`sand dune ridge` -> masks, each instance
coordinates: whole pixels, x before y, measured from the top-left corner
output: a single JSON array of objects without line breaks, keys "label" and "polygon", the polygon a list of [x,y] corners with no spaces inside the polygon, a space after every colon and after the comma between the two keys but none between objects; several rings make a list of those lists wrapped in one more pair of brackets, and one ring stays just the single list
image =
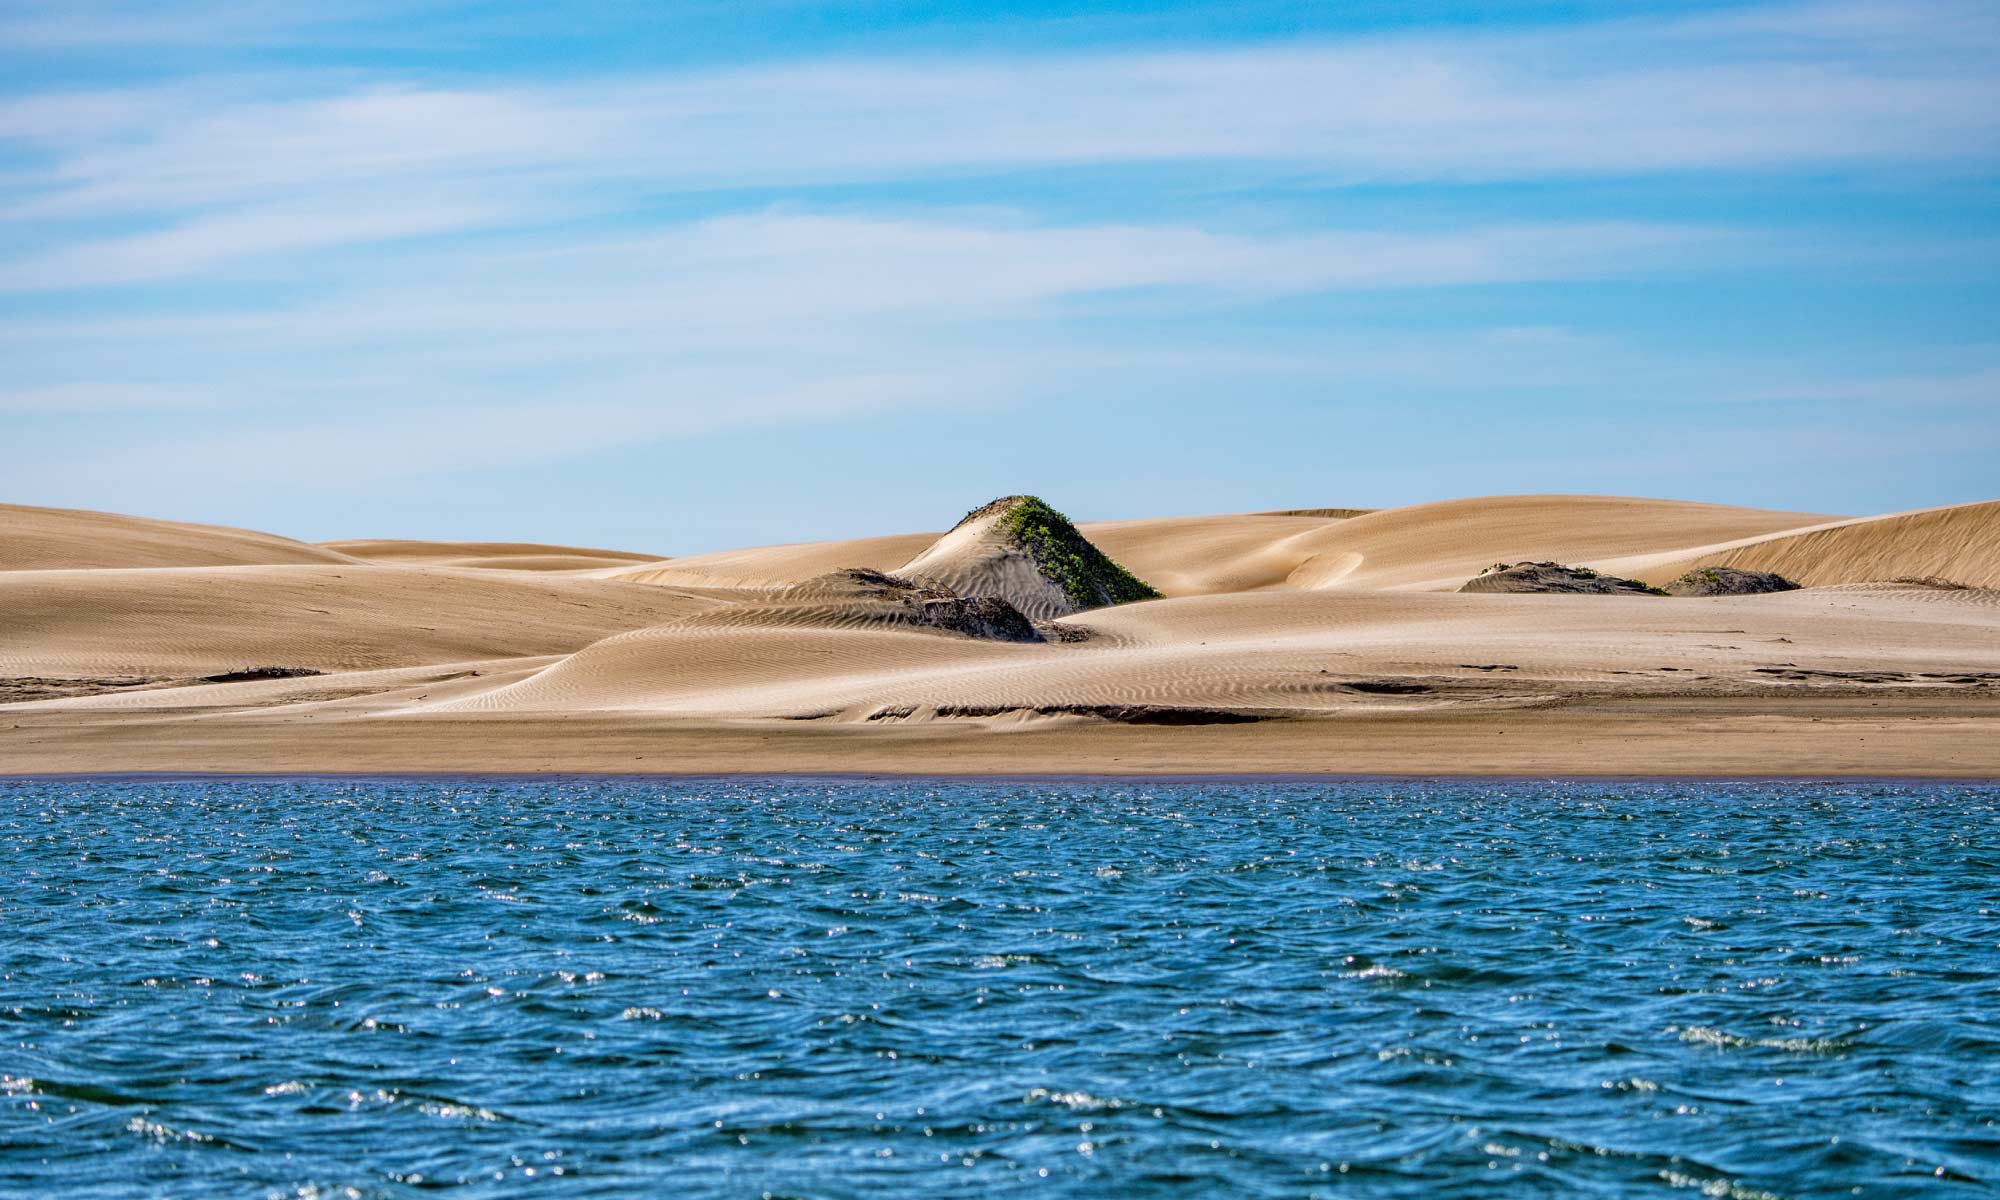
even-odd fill
[{"label": "sand dune ridge", "polygon": [[[1625,497],[1525,495],[1456,500],[1359,513],[1334,509],[1081,523],[1078,535],[1161,591],[1163,598],[1085,609],[988,526],[677,557],[537,544],[361,540],[315,545],[248,531],[18,506],[0,512],[0,766],[25,770],[264,763],[337,769],[342,761],[471,768],[498,763],[794,766],[991,770],[1029,752],[1073,769],[1339,769],[1398,760],[1423,771],[1508,763],[1525,770],[1840,762],[1890,771],[1999,770],[2000,724],[2000,501],[1858,519]],[[1705,564],[1779,572],[1804,590],[1743,596],[1522,595],[1456,590],[1496,562],[1557,561],[1658,584]],[[1030,617],[1061,616],[1065,636],[996,641],[984,626],[934,619],[953,598],[879,573],[900,571],[1019,598]],[[1936,575],[1966,586],[1893,582]]]}]

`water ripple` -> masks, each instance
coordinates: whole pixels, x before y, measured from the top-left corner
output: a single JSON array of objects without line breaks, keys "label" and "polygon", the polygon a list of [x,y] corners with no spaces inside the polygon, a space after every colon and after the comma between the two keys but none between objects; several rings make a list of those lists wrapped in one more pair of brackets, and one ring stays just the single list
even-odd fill
[{"label": "water ripple", "polygon": [[1130,784],[460,781],[0,782],[0,1195],[370,1197],[430,1195],[944,1197],[1029,1186],[1051,1195],[1604,1196],[1987,1196],[2000,1179],[2000,789],[1968,785]]}]

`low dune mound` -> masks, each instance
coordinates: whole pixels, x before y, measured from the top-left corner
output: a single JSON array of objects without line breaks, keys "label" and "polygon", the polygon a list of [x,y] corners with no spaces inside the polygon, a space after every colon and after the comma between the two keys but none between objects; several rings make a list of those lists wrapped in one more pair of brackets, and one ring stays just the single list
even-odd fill
[{"label": "low dune mound", "polygon": [[1031,643],[1071,640],[1088,634],[1049,623],[1038,626],[1005,601],[994,597],[964,597],[938,584],[894,576],[871,567],[835,570],[792,585],[739,592],[732,598],[668,624],[678,630],[786,632],[803,636],[809,631],[935,631],[988,641]]},{"label": "low dune mound", "polygon": [[1032,620],[1053,619],[1089,609],[1161,597],[1161,593],[1106,556],[1067,519],[1036,496],[1008,496],[974,510],[935,543],[897,570],[897,576],[941,587],[959,596],[1000,598]]},{"label": "low dune mound", "polygon": [[1701,567],[1689,571],[1661,589],[1670,596],[1701,597],[1765,594],[1796,590],[1801,586],[1777,573],[1728,567]]},{"label": "low dune mound", "polygon": [[0,504],[0,571],[126,568],[193,567],[357,562],[340,551],[270,534],[234,528],[166,521],[101,512]]},{"label": "low dune mound", "polygon": [[988,596],[965,597],[935,583],[911,580],[869,568],[852,568],[833,572],[788,590],[785,594],[812,603],[851,603],[878,610],[874,615],[891,623],[943,631],[986,640],[1014,642],[1042,642],[1043,635],[1028,618],[1003,598]]},{"label": "low dune mound", "polygon": [[1526,562],[1516,564],[1498,563],[1460,587],[1459,592],[1524,594],[1529,593],[1610,595],[1616,594],[1659,595],[1661,591],[1639,581],[1600,573],[1588,567],[1571,566],[1554,562]]},{"label": "low dune mound", "polygon": [[318,669],[307,667],[283,666],[256,666],[202,676],[199,681],[209,683],[226,683],[260,681],[318,676],[326,673]]}]

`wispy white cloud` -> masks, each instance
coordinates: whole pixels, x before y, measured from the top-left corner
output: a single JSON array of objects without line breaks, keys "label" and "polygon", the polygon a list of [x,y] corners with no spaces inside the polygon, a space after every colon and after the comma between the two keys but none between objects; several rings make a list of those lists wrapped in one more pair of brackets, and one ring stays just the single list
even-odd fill
[{"label": "wispy white cloud", "polygon": [[134,283],[196,275],[227,264],[296,252],[364,244],[499,225],[513,214],[504,206],[465,192],[456,195],[434,188],[429,195],[401,194],[393,204],[382,204],[377,197],[353,192],[322,195],[311,200],[264,204],[207,214],[161,230],[78,241],[0,264],[0,291],[44,291]]},{"label": "wispy white cloud", "polygon": [[[973,374],[992,397],[1025,394],[1063,370],[1155,371],[1175,357],[1157,344],[1098,334],[1086,355],[1062,329],[1066,321],[1125,313],[1211,311],[1305,293],[1610,277],[1664,268],[1737,240],[1726,231],[1627,223],[1498,226],[1421,234],[1311,230],[1249,236],[1182,225],[1041,226],[994,212],[895,219],[775,210],[695,222],[639,236],[532,248],[404,254],[344,264],[322,291],[285,303],[134,315],[49,315],[0,323],[0,339],[20,378],[50,377],[15,395],[47,412],[60,400],[134,403],[171,382],[185,395],[229,396],[238,411],[275,412],[303,406],[360,420],[385,408],[452,411],[537,392],[536,412],[618,396],[661,432],[694,429],[686,412],[800,417],[797,406],[774,407],[773,396],[825,397],[845,385],[871,391],[887,372],[912,404],[958,405]],[[1255,357],[1221,339],[1179,353],[1240,366]],[[1551,334],[1507,333],[1521,355],[1552,357]],[[76,253],[77,261],[139,267],[106,246]],[[118,347],[110,361],[138,379],[107,375],[102,347]],[[63,390],[85,366],[90,387]]]},{"label": "wispy white cloud", "polygon": [[[349,263],[325,282],[339,287],[329,296],[259,313],[15,322],[0,338],[165,335],[288,331],[296,337],[322,341],[374,335],[653,334],[656,339],[710,345],[735,343],[746,330],[767,339],[775,328],[848,327],[890,315],[945,322],[1009,313],[1033,315],[1037,306],[1072,298],[1165,291],[1185,293],[1177,303],[1212,303],[1309,293],[1609,278],[1679,267],[1704,255],[1752,253],[1737,230],[1638,222],[1560,222],[1433,231],[1315,230],[1250,235],[1186,225],[1031,226],[1020,219],[939,212],[905,219],[778,210],[693,221],[640,235],[522,249],[499,247],[411,253],[381,263]],[[436,227],[458,213],[419,204],[409,208],[294,214],[263,212],[216,218],[163,234],[82,244],[31,263],[0,266],[0,291],[177,275],[266,248],[299,249],[362,228],[384,235]]]},{"label": "wispy white cloud", "polygon": [[[324,292],[279,307],[137,316],[46,317],[0,324],[0,340],[28,370],[40,355],[60,371],[91,347],[120,346],[116,361],[214,400],[230,415],[164,441],[154,428],[23,468],[16,485],[62,496],[75,477],[143,480],[170,471],[187,488],[240,489],[268,476],[299,488],[345,488],[376,479],[540,463],[735,429],[841,420],[881,411],[957,410],[1022,402],[1090,379],[1125,388],[1137,381],[1303,379],[1327,389],[1573,383],[1603,351],[1574,330],[1507,327],[1452,339],[1327,334],[1309,351],[1250,353],[1224,336],[1163,347],[1152,339],[1065,334],[1064,323],[1148,305],[1166,313],[1206,309],[1223,319],[1233,306],[1308,293],[1587,279],[1666,270],[1708,253],[1744,253],[1733,231],[1641,223],[1544,223],[1412,233],[1316,230],[1246,234],[1185,225],[1036,225],[1017,212],[940,212],[895,218],[768,209],[596,241],[424,251],[344,264]],[[45,413],[67,396],[81,415],[157,393],[100,373],[96,383],[19,392]]]},{"label": "wispy white cloud", "polygon": [[[1705,172],[1981,176],[2000,158],[2000,11],[1981,3],[1812,3],[1494,34],[1436,32],[1202,48],[842,58],[553,81],[383,72],[213,75],[114,88],[0,95],[1,412],[32,417],[38,440],[9,482],[40,496],[90,501],[75,490],[114,477],[135,488],[351,487],[356,480],[559,460],[720,431],[1038,400],[1093,386],[1129,405],[1177,387],[1234,388],[1247,378],[1359,406],[1428,389],[1597,388],[1607,409],[1642,391],[1712,400],[1932,401],[1975,423],[1993,373],[1866,379],[1815,365],[1812,381],[1780,387],[1789,365],[1624,349],[1530,307],[1383,329],[1248,329],[1243,313],[1297,297],[1435,289],[1681,277],[1689,269],[1770,265],[1800,246],[1757,230],[1754,203],[1725,218],[1509,220],[1504,188],[1484,220],[1378,216],[1370,229],[1267,201],[1264,185],[1579,180]],[[18,46],[192,44],[198,36],[146,5],[11,10],[0,0],[0,37]],[[247,3],[208,10],[214,41],[273,44],[299,35],[294,6]],[[1123,198],[1063,190],[1074,167],[1101,181],[1131,167]],[[1178,207],[1119,206],[1158,178],[1180,180]],[[974,180],[995,181],[992,208],[947,208]],[[1208,189],[1245,198],[1244,208],[1186,198]],[[1049,194],[1080,202],[1037,212]]]},{"label": "wispy white cloud", "polygon": [[1215,161],[1340,181],[1531,178],[1580,174],[1989,161],[2000,144],[2000,79],[1981,50],[1999,23],[1967,4],[1925,4],[1929,25],[1880,6],[1828,4],[1758,10],[1755,20],[1635,21],[1522,35],[1433,34],[1182,51],[802,62],[545,85],[474,88],[383,82],[288,97],[166,103],[149,93],[121,108],[114,95],[32,96],[0,104],[0,132],[42,147],[47,166],[8,206],[15,217],[165,212],[270,201],[330,187],[398,187],[475,179],[498,195],[542,198],[652,190],[809,184],[1060,166]]},{"label": "wispy white cloud", "polygon": [[994,402],[991,380],[971,373],[923,370],[855,372],[835,378],[757,379],[752,371],[724,377],[696,370],[621,380],[590,398],[473,395],[441,403],[350,406],[334,413],[294,414],[82,447],[58,459],[21,463],[10,475],[10,486],[37,495],[66,495],[79,478],[115,478],[155,487],[172,480],[183,494],[204,496],[272,486],[337,493],[390,480],[431,479],[562,460],[614,448],[766,426],[821,423],[950,401],[960,405]]}]

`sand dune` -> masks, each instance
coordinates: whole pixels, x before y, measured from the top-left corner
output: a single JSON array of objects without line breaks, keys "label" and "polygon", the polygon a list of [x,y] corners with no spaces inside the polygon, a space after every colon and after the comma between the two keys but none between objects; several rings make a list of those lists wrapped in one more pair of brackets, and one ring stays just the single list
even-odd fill
[{"label": "sand dune", "polygon": [[1034,620],[1049,620],[1092,608],[1160,597],[1160,592],[1109,557],[1062,515],[1035,496],[1004,497],[972,511],[936,542],[895,570],[901,577],[935,583],[963,595],[997,598]]},{"label": "sand dune", "polygon": [[1313,552],[1286,580],[1287,586],[1425,590],[1453,590],[1493,563],[1546,560],[1598,567],[1603,560],[1676,546],[1692,546],[1795,529],[1831,519],[1805,514],[1665,500],[1596,496],[1545,496],[1525,495],[1446,501],[1381,511],[1339,522],[1299,545]]},{"label": "sand dune", "polygon": [[[1078,523],[1078,529],[1106,553],[1169,596],[1207,594],[1283,586],[1287,576],[1313,555],[1312,548],[1295,549],[1292,544],[1306,535],[1324,532],[1335,518],[1317,515],[1239,514]],[[944,530],[839,541],[761,547],[688,557],[620,572],[618,577],[634,581],[702,586],[779,586],[800,582],[836,569],[858,566],[887,571],[897,570],[945,536]]]},{"label": "sand dune", "polygon": [[[19,771],[255,765],[271,769],[414,768],[1023,770],[1824,770],[2000,774],[2000,502],[1860,519],[1617,497],[1509,496],[1344,515],[1346,510],[1081,523],[1079,532],[1166,597],[1072,612],[980,530],[766,547],[662,561],[620,551],[509,543],[351,541],[315,546],[261,534],[45,509],[5,509],[0,538],[16,562],[0,576],[0,768]],[[1804,591],[1716,598],[1456,592],[1493,561],[1560,561],[1660,582],[1696,564],[1776,571],[1808,585]],[[929,620],[926,595],[844,569],[912,572],[976,594],[998,590],[1059,621],[1037,642],[967,636]],[[1883,581],[1936,574],[1976,586],[1950,589]],[[242,679],[245,667],[281,667],[315,674]]]},{"label": "sand dune", "polygon": [[1315,515],[1245,514],[1081,523],[1078,528],[1108,554],[1168,596],[1209,595],[1287,586],[1290,576],[1318,553],[1317,544],[1341,518]]},{"label": "sand dune", "polygon": [[1148,707],[1297,715],[1482,700],[1532,699],[1551,685],[1582,690],[1679,692],[1698,682],[1717,692],[1774,687],[1789,671],[1824,672],[1828,681],[1854,669],[1943,678],[1976,670],[2000,677],[2000,605],[1967,602],[1950,609],[1912,609],[1888,593],[1712,600],[1559,596],[1461,596],[1321,592],[1236,595],[1100,610],[1068,621],[1100,636],[1080,644],[1002,645],[889,628],[866,628],[825,613],[779,621],[746,620],[729,608],[598,642],[514,686],[440,705],[440,711],[650,711],[714,717],[873,720],[1013,710]]},{"label": "sand dune", "polygon": [[[1080,531],[1115,559],[1171,597],[1276,588],[1359,587],[1452,590],[1493,562],[1544,558],[1586,564],[1671,547],[1674,551],[1798,530],[1838,519],[1820,515],[1674,501],[1592,496],[1511,496],[1437,502],[1346,517],[1263,513],[1077,523]],[[933,545],[943,533],[921,532],[884,537],[757,548],[684,558],[622,572],[619,577],[635,581],[710,586],[772,586],[795,583],[843,566],[895,570]]]},{"label": "sand dune", "polygon": [[327,548],[361,561],[407,565],[447,566],[464,568],[551,571],[605,569],[660,562],[663,556],[613,550],[528,543],[361,539],[321,543]]},{"label": "sand dune", "polygon": [[0,572],[0,674],[44,676],[66,674],[198,675],[249,666],[276,665],[339,670],[571,652],[613,632],[652,624],[712,604],[669,589],[578,579],[507,578],[490,572],[445,568],[376,568],[350,565]]},{"label": "sand dune", "polygon": [[337,550],[254,531],[85,511],[0,504],[0,571],[111,568],[138,568],[303,563],[344,563],[356,561]]},{"label": "sand dune", "polygon": [[613,577],[630,582],[703,587],[780,587],[799,583],[845,568],[867,568],[886,571],[898,567],[938,539],[939,533],[917,533],[830,542],[789,544],[703,554],[617,572]]},{"label": "sand dune", "polygon": [[1912,578],[1942,579],[1978,588],[2000,588],[2000,501],[1936,508],[1828,524],[1721,544],[1649,556],[1622,564],[1642,573],[1648,582],[1663,583],[1696,566],[1723,566],[1774,572],[1808,587]]}]

